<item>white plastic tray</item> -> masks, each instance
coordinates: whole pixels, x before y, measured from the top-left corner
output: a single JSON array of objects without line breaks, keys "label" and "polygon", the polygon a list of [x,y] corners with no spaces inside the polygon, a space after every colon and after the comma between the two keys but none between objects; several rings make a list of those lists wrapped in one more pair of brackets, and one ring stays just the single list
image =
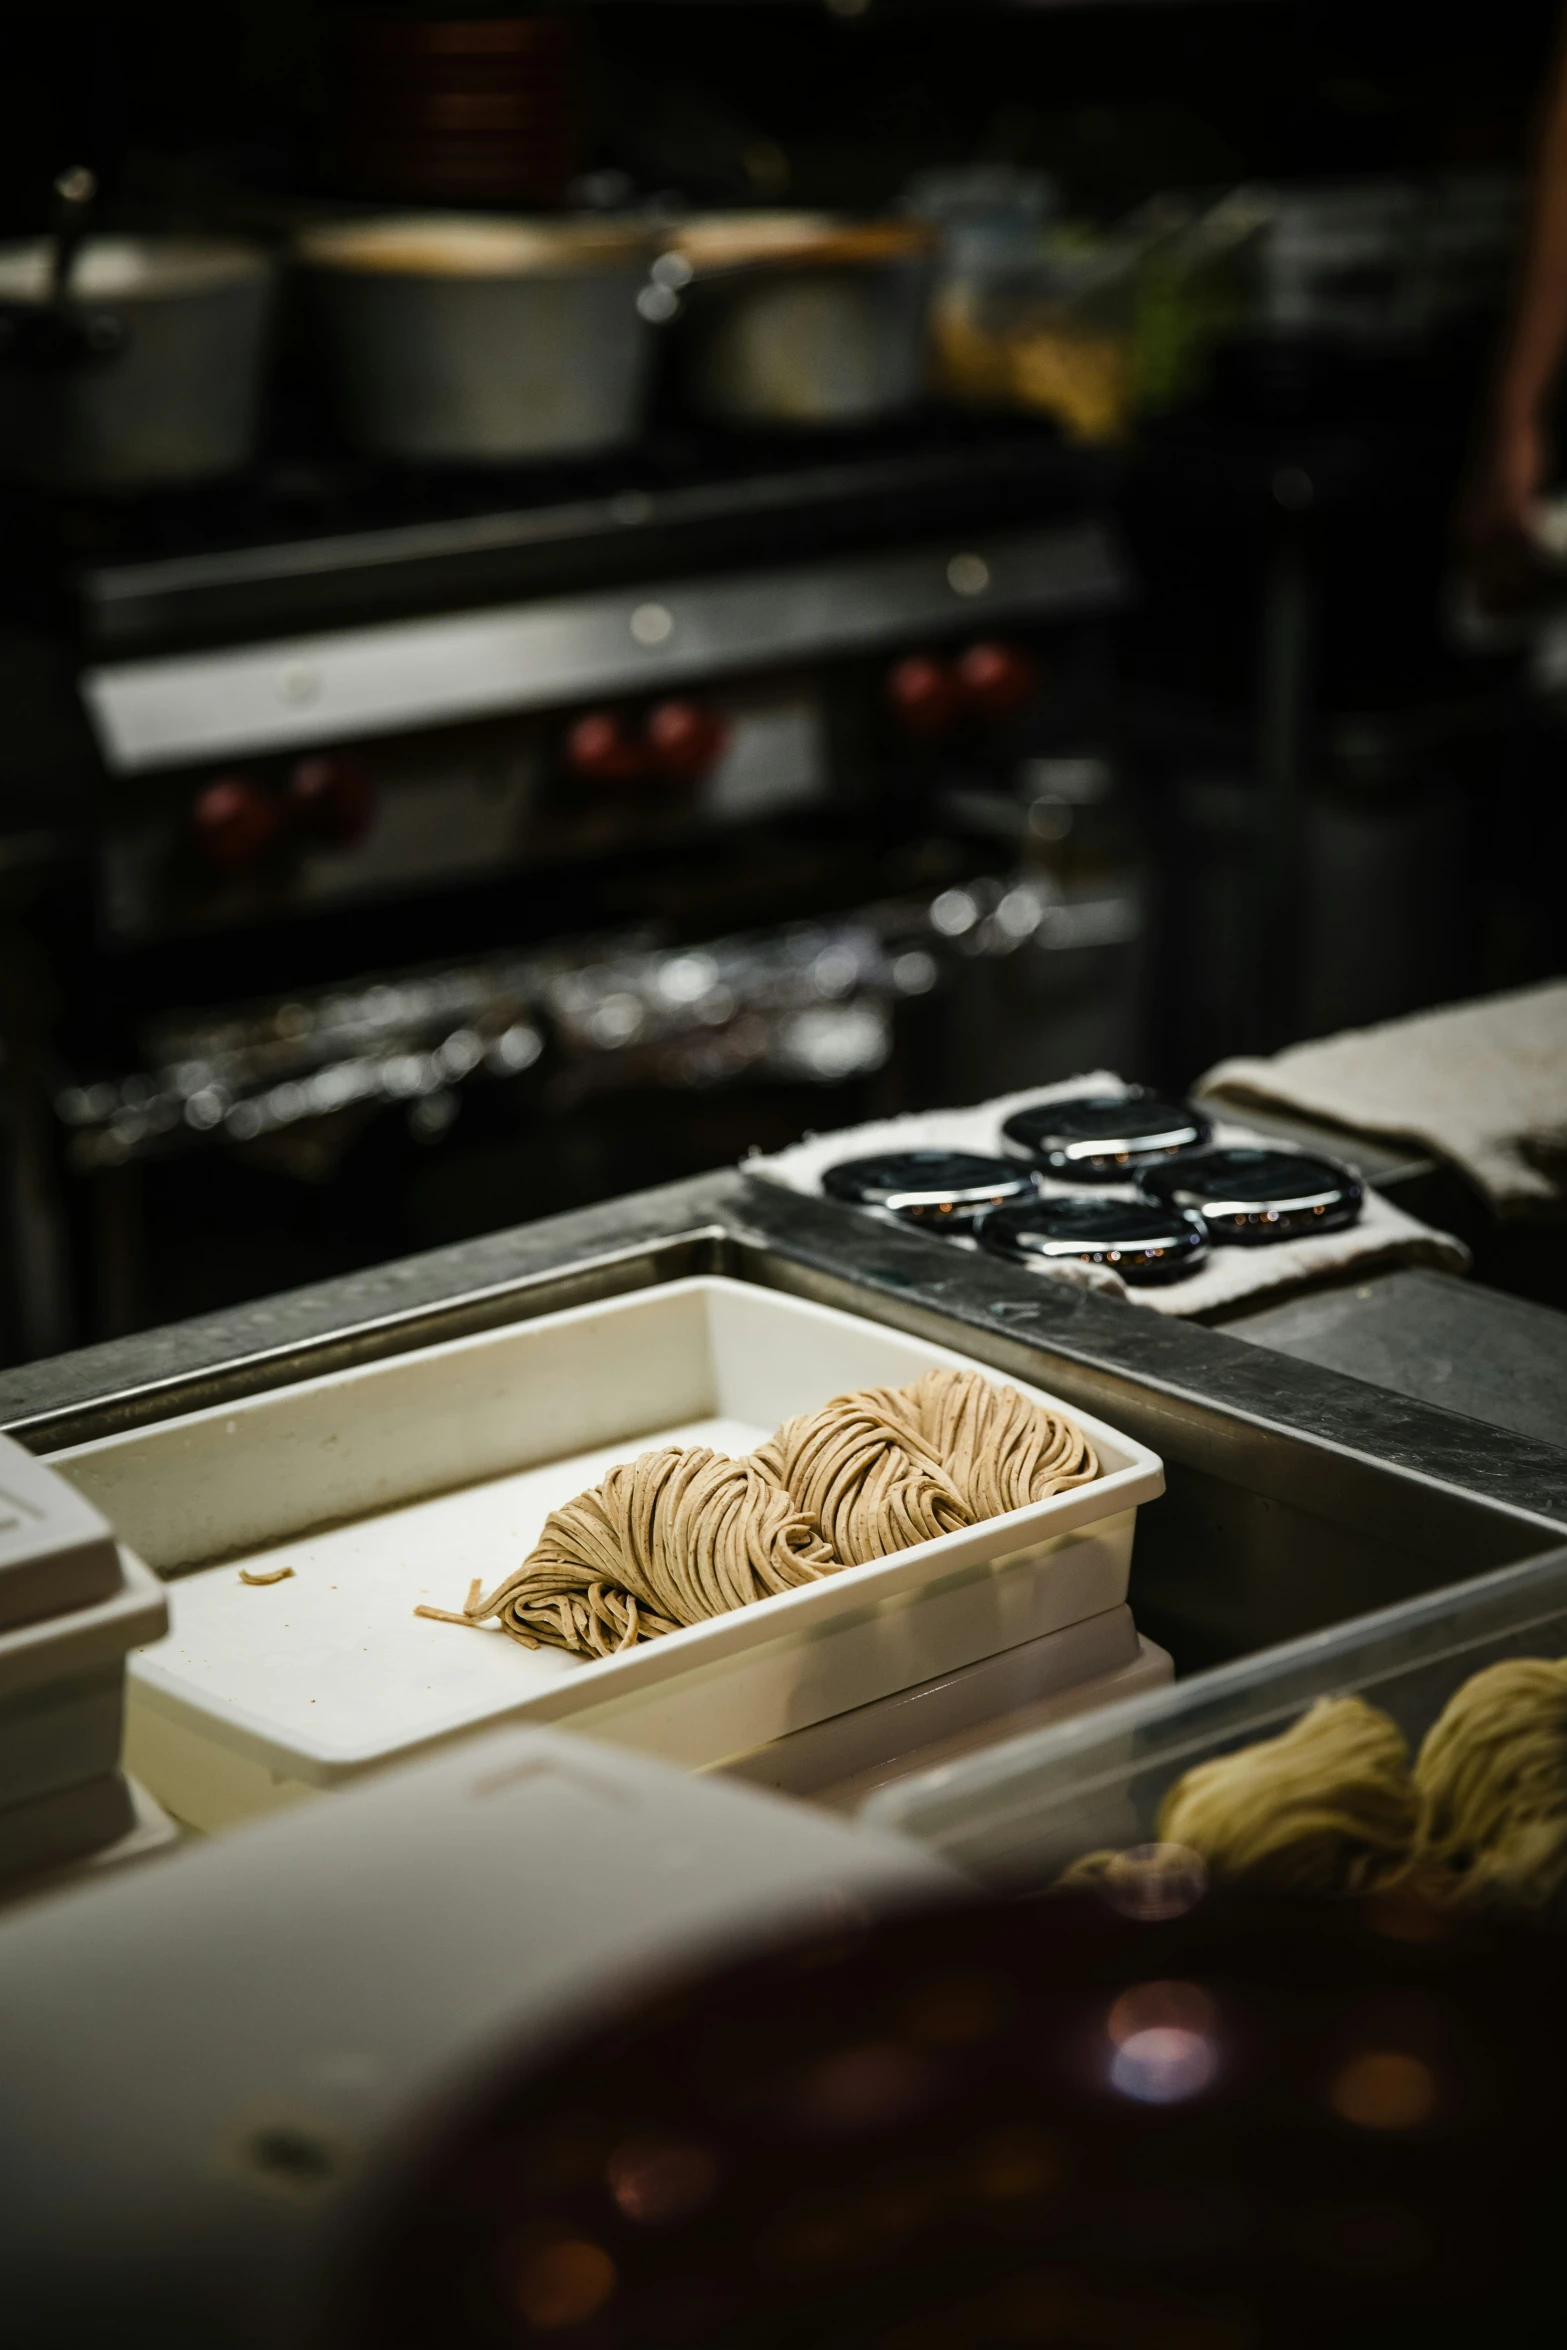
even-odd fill
[{"label": "white plastic tray", "polygon": [[[490,1587],[528,1552],[548,1512],[646,1445],[696,1441],[732,1452],[752,1448],[783,1419],[858,1385],[907,1382],[940,1363],[983,1370],[944,1349],[831,1309],[718,1277],[699,1277],[509,1327],[51,1456],[171,1585],[171,1636],[132,1659],[127,1761],[158,1798],[191,1825],[217,1827],[472,1731],[514,1721],[553,1721],[696,1768],[723,1762],[797,1729],[1124,1602],[1137,1505],[1163,1490],[1158,1456],[1079,1412],[1105,1471],[1093,1484],[597,1662],[414,1616],[417,1602],[458,1607],[474,1575]],[[240,1583],[244,1564],[294,1573],[266,1589]]]},{"label": "white plastic tray", "polygon": [[727,1776],[851,1812],[875,1790],[1044,1725],[1171,1681],[1174,1669],[1167,1653],[1138,1635],[1130,1608],[1123,1605],[795,1733],[725,1767]]}]

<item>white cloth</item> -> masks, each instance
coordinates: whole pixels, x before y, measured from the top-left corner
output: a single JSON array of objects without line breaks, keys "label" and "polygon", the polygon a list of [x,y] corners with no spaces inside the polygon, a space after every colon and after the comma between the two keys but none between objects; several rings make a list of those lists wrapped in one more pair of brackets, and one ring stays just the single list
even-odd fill
[{"label": "white cloth", "polygon": [[[1122,1297],[1132,1304],[1182,1318],[1217,1314],[1249,1299],[1350,1270],[1367,1272],[1392,1263],[1423,1263],[1460,1273],[1470,1261],[1463,1243],[1418,1221],[1368,1188],[1360,1220],[1347,1230],[1259,1248],[1216,1246],[1200,1271],[1167,1286],[1129,1288],[1110,1267],[1062,1267],[1047,1275]],[[994,1155],[1001,1153],[1001,1126],[1014,1111],[1031,1104],[1089,1094],[1119,1094],[1127,1090],[1124,1079],[1111,1072],[1097,1071],[967,1108],[916,1113],[808,1138],[776,1154],[753,1156],[742,1163],[746,1174],[818,1197],[824,1170],[840,1161],[889,1149],[948,1148]],[[1224,1143],[1270,1142],[1242,1125],[1216,1122],[1214,1140]],[[1094,1186],[1096,1197],[1135,1197],[1132,1186]],[[1044,1180],[1045,1192],[1060,1195],[1081,1187]],[[974,1241],[943,1239],[941,1247],[974,1249]]]},{"label": "white cloth", "polygon": [[1198,1084],[1199,1095],[1244,1109],[1246,1102],[1279,1104],[1369,1135],[1407,1138],[1460,1168],[1504,1215],[1540,1212],[1562,1202],[1567,1178],[1567,979],[1544,984],[1292,1047],[1268,1060],[1237,1058],[1218,1063]]}]

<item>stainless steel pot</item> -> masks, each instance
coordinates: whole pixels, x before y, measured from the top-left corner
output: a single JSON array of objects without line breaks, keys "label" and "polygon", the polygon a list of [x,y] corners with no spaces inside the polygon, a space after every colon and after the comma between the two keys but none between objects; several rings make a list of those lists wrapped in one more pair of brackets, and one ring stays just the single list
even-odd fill
[{"label": "stainless steel pot", "polygon": [[266,251],[240,243],[205,239],[105,236],[87,241],[71,264],[68,295],[56,298],[51,285],[55,248],[46,241],[0,247],[0,467],[8,476],[50,487],[93,489],[193,482],[241,469],[254,444],[274,272]]},{"label": "stainless steel pot", "polygon": [[317,318],[337,387],[345,427],[359,446],[376,454],[414,460],[500,462],[610,449],[636,437],[643,419],[653,331],[637,306],[658,241],[643,227],[593,221],[529,222],[482,217],[431,216],[325,227],[305,234],[298,256],[314,282]]},{"label": "stainless steel pot", "polygon": [[704,415],[738,424],[829,425],[871,421],[898,413],[918,400],[924,384],[933,245],[929,230],[914,222],[844,223],[825,216],[758,213],[708,217],[683,226],[662,269],[676,288],[684,275],[683,380],[690,403]]}]

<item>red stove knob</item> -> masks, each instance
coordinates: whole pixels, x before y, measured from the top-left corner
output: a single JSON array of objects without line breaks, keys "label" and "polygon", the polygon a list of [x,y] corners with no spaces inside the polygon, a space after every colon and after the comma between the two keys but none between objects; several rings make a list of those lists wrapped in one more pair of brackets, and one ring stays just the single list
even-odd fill
[{"label": "red stove knob", "polygon": [[291,774],[288,789],[288,810],[297,830],[314,841],[337,847],[351,846],[367,833],[374,819],[377,802],[375,784],[361,761],[348,755],[315,755],[301,760]]},{"label": "red stove knob", "polygon": [[951,664],[931,656],[913,655],[898,662],[888,674],[887,697],[895,719],[902,732],[913,740],[938,742],[951,732],[961,712],[962,698]]},{"label": "red stove knob", "polygon": [[716,762],[726,743],[728,728],[718,715],[695,701],[673,699],[657,705],[648,716],[644,732],[649,756],[656,772],[675,780],[696,781],[706,774]]},{"label": "red stove knob", "polygon": [[214,779],[197,794],[191,808],[191,822],[199,851],[209,866],[227,876],[241,876],[261,863],[277,841],[283,826],[283,811],[277,799],[248,777],[232,774]]},{"label": "red stove knob", "polygon": [[984,718],[999,719],[1014,716],[1028,704],[1038,687],[1037,666],[1029,654],[1011,645],[981,641],[968,647],[957,664],[958,687],[968,708]]},{"label": "red stove knob", "polygon": [[602,784],[615,784],[639,781],[649,772],[649,749],[630,729],[621,714],[595,711],[578,719],[568,731],[565,746],[566,763],[571,772],[582,780]]}]

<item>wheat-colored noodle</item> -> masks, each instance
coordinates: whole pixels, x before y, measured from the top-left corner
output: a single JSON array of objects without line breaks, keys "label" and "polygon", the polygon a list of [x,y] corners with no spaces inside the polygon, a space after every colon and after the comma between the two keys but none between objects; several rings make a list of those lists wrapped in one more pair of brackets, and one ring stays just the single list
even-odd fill
[{"label": "wheat-colored noodle", "polygon": [[791,1492],[827,1543],[837,1564],[855,1566],[959,1529],[973,1518],[942,1462],[913,1431],[892,1418],[872,1391],[837,1397],[819,1412],[789,1420],[754,1457]]},{"label": "wheat-colored noodle", "polygon": [[498,1617],[503,1628],[529,1646],[546,1642],[600,1657],[819,1577],[836,1563],[788,1494],[750,1458],[734,1459],[703,1448],[671,1449],[644,1454],[611,1470],[600,1484],[550,1515],[534,1552],[494,1591],[469,1604],[469,1621]]},{"label": "wheat-colored noodle", "polygon": [[1284,1735],[1198,1765],[1166,1797],[1158,1816],[1158,1839],[1195,1850],[1218,1876],[1248,1878],[1299,1891],[1360,1891],[1381,1880],[1407,1862],[1419,1815],[1405,1739],[1387,1714],[1358,1698],[1319,1699]]},{"label": "wheat-colored noodle", "polygon": [[935,1369],[907,1388],[870,1391],[896,1423],[906,1422],[942,1462],[974,1520],[1005,1514],[1094,1479],[1100,1473],[1096,1457],[1083,1432],[1064,1416],[1040,1410],[1015,1389],[969,1375]]},{"label": "wheat-colored noodle", "polygon": [[[1212,1876],[1307,1894],[1364,1892],[1391,1882],[1406,1870],[1416,1833],[1419,1808],[1404,1738],[1389,1716],[1358,1698],[1320,1699],[1283,1734],[1210,1759],[1188,1771],[1163,1797],[1154,1831],[1160,1844],[1196,1853]],[[1059,1890],[1092,1887],[1112,1878],[1121,1856],[1112,1850],[1086,1853],[1056,1881]]]},{"label": "wheat-colored noodle", "polygon": [[[1387,1714],[1357,1698],[1322,1699],[1281,1736],[1213,1759],[1188,1771],[1165,1797],[1156,1822],[1159,1839],[1197,1852],[1214,1875],[1310,1893],[1396,1892],[1404,1898],[1470,1907],[1549,1908],[1567,1892],[1567,1659],[1510,1658],[1482,1670],[1463,1683],[1426,1735],[1412,1769],[1402,1734]],[[1091,1851],[1057,1880],[1062,1890],[1102,1885],[1122,1856]]]},{"label": "wheat-colored noodle", "polygon": [[550,1645],[598,1658],[1042,1499],[1100,1473],[1091,1445],[1070,1420],[974,1373],[936,1369],[909,1388],[857,1391],[790,1421],[753,1454],[735,1459],[703,1448],[666,1448],[617,1466],[598,1485],[551,1514],[532,1553],[489,1594],[472,1587],[461,1613],[422,1606],[415,1613],[474,1626],[492,1620],[525,1646]]},{"label": "wheat-colored noodle", "polygon": [[1423,1807],[1417,1854],[1422,1864],[1449,1877],[1454,1898],[1467,1905],[1501,1901],[1544,1907],[1567,1885],[1567,1659],[1511,1659],[1498,1662],[1468,1679],[1425,1736],[1413,1773]]}]

